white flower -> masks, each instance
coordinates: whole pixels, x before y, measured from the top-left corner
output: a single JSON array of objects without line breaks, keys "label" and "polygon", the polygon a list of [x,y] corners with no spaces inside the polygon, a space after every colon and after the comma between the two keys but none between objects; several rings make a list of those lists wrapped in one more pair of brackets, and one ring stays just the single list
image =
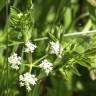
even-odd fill
[{"label": "white flower", "polygon": [[17,14],[20,19],[23,15],[22,13],[18,13],[20,14]]},{"label": "white flower", "polygon": [[51,49],[50,53],[52,54],[56,54],[57,56],[61,58],[61,55],[63,51],[63,48],[61,47],[59,42],[58,41],[56,42],[52,42],[54,41],[50,42],[51,48],[49,49]]},{"label": "white flower", "polygon": [[96,80],[96,70],[95,69],[90,71],[90,76],[92,80]]},{"label": "white flower", "polygon": [[11,65],[11,68],[18,70],[19,68],[20,63],[21,65],[21,57],[19,55],[18,57],[16,53],[12,54],[9,58],[8,56],[8,61]]},{"label": "white flower", "polygon": [[46,60],[41,61],[43,62],[38,66],[43,69],[47,75],[48,75],[51,70],[52,72],[53,67],[52,62],[51,64],[48,60],[44,59]]},{"label": "white flower", "polygon": [[35,86],[34,85],[36,84],[37,80],[37,79],[34,74],[29,74],[31,73],[27,72],[24,74],[19,76],[20,86],[26,86],[26,88],[29,92],[31,89],[31,85]]},{"label": "white flower", "polygon": [[29,53],[27,52],[29,52],[33,53],[35,49],[37,46],[32,43],[33,42],[27,41],[25,45],[26,45],[25,52]]}]

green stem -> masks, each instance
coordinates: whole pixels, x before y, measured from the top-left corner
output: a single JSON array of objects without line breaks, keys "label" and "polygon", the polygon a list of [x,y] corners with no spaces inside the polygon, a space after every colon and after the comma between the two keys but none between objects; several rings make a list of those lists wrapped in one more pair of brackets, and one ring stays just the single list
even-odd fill
[{"label": "green stem", "polygon": [[[21,44],[25,42],[15,42],[7,45],[10,46]],[[0,48],[6,48],[6,45],[1,45]]]},{"label": "green stem", "polygon": [[42,57],[34,62],[33,65],[35,65],[41,61],[41,60],[45,59],[48,55],[46,55]]},{"label": "green stem", "polygon": [[24,65],[29,67],[29,72],[33,71],[32,70],[32,67],[39,67],[35,65],[38,64],[41,60],[45,59],[48,55],[46,55],[44,56],[32,63],[32,58],[28,58],[30,59],[30,62],[28,64],[24,64]]},{"label": "green stem", "polygon": [[33,66],[32,61],[32,53],[28,53],[28,62],[30,67],[29,70],[30,74],[32,70],[32,64]]},{"label": "green stem", "polygon": [[65,37],[72,36],[84,35],[87,34],[96,33],[96,30],[94,30],[88,31],[90,30],[83,32],[75,32],[67,34],[62,35]]},{"label": "green stem", "polygon": [[49,38],[47,37],[43,37],[41,38],[37,38],[32,41],[37,41],[46,40]]}]

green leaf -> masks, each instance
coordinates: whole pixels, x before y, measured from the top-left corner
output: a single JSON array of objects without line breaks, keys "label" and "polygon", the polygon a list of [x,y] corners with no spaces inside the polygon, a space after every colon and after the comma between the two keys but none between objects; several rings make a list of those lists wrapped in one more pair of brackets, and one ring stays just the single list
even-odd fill
[{"label": "green leaf", "polygon": [[86,55],[96,55],[96,48],[91,48],[93,49],[89,49],[84,52]]},{"label": "green leaf", "polygon": [[[87,7],[89,7],[88,10],[89,8],[90,17],[92,21],[93,25],[93,28],[96,28],[96,8],[90,5]],[[95,0],[91,0],[93,1],[90,0],[91,2],[95,1],[96,2]],[[94,2],[93,4],[95,4]]]},{"label": "green leaf", "polygon": [[39,96],[40,92],[39,86],[40,87],[38,84],[34,87],[33,92],[31,96]]},{"label": "green leaf", "polygon": [[71,71],[75,74],[79,76],[81,76],[81,75],[77,69],[76,67],[72,66],[71,69]]},{"label": "green leaf", "polygon": [[50,33],[48,33],[50,38],[54,41],[58,41],[57,40],[54,35],[49,32]]},{"label": "green leaf", "polygon": [[90,68],[90,64],[87,62],[83,60],[77,60],[77,63],[84,67],[89,68]]}]

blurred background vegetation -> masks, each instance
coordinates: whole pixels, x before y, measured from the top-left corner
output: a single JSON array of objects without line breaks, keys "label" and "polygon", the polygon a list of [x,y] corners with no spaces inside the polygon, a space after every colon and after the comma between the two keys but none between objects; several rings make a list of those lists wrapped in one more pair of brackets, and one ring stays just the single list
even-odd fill
[{"label": "blurred background vegetation", "polygon": [[[0,96],[96,96],[96,33],[95,35],[96,29],[96,0],[32,0],[34,6],[32,10],[30,8],[31,4],[31,0],[7,0],[0,0]],[[33,41],[39,46],[38,50],[34,53],[34,58],[33,56],[34,61],[44,56],[46,47],[49,41],[54,39],[54,37],[58,39],[61,43],[65,51],[64,56],[61,61],[60,59],[59,59],[54,56],[48,56],[48,57],[56,66],[56,68],[54,68],[54,72],[52,76],[51,74],[47,77],[43,78],[41,84],[35,88],[32,89],[34,90],[33,95],[31,94],[27,95],[25,88],[20,88],[19,84],[18,83],[18,72],[14,72],[14,70],[11,70],[7,63],[7,58],[12,52],[16,52],[20,55],[22,55],[22,42],[24,42],[28,40],[32,40]],[[65,34],[69,34],[75,32],[82,32],[82,33],[87,31],[89,30],[95,30],[94,33],[75,35],[70,36],[63,35]],[[17,14],[21,12],[24,16],[19,18]],[[26,69],[22,67],[21,73]]]}]

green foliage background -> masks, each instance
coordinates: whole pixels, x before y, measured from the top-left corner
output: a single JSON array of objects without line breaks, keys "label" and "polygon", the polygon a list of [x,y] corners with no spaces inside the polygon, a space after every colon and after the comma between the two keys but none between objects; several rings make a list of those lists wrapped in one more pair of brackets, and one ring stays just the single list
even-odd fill
[{"label": "green foliage background", "polygon": [[[30,1],[32,0],[9,0],[8,5],[8,9],[7,11],[7,7],[6,0],[0,0],[0,96],[95,96],[96,94],[96,80],[92,80],[92,77],[96,78],[96,23],[96,3],[91,3],[95,0],[91,0],[88,2],[89,0],[36,0]],[[26,70],[29,68],[25,68],[22,64],[22,69],[18,72],[15,71],[11,69],[7,62],[7,58],[11,53],[15,52],[24,57],[24,62],[30,62],[30,56],[27,58],[23,52],[23,48],[24,44],[27,40],[31,40],[36,43],[38,47],[37,51],[33,54],[33,62],[37,62],[37,65],[39,62],[37,61],[44,57],[47,52],[48,46],[47,46],[50,41],[55,41],[55,39],[58,39],[62,45],[64,49],[64,55],[62,59],[57,58],[56,56],[52,56],[48,54],[47,58],[52,62],[53,62],[54,66],[55,66],[52,74],[51,74],[47,77],[42,78],[42,82],[41,83],[36,85],[32,90],[32,92],[27,93],[25,89],[26,88],[20,88],[18,81],[18,75]],[[38,74],[39,70],[40,69],[35,68],[34,67],[32,72]],[[94,30],[93,33],[84,34],[83,32],[88,32],[87,31],[90,30]],[[17,15],[20,13],[24,14],[20,17]],[[32,3],[33,1],[33,9],[31,9]],[[77,34],[71,34],[72,33],[76,32],[75,33]],[[8,17],[7,15],[6,11],[7,12],[8,12]],[[82,32],[83,33],[78,34],[80,32]]]}]

